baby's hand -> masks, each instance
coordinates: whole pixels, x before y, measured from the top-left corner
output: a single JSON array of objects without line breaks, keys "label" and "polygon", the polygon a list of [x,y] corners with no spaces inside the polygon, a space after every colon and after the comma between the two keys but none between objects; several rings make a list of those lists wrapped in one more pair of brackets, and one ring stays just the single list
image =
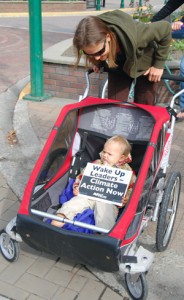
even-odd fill
[{"label": "baby's hand", "polygon": [[122,206],[125,206],[128,200],[128,196],[126,196],[122,198]]},{"label": "baby's hand", "polygon": [[74,186],[73,188],[73,192],[74,196],[77,196],[79,192],[79,187],[78,186]]}]

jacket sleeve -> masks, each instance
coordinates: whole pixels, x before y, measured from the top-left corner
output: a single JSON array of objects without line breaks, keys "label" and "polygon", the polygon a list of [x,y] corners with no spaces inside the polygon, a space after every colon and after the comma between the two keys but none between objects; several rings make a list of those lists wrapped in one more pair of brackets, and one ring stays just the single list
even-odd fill
[{"label": "jacket sleeve", "polygon": [[154,46],[154,51],[152,64],[155,68],[162,69],[164,68],[164,64],[168,57],[169,51],[170,51],[171,37],[171,24],[165,21],[161,21],[157,22],[148,24],[137,24],[138,28],[138,49],[145,49],[144,55],[146,55],[146,49],[151,48],[153,48],[153,41],[156,46],[155,48]]},{"label": "jacket sleeve", "polygon": [[155,14],[151,21],[153,22],[161,20],[168,16],[178,8],[184,3],[184,0],[169,0],[166,5],[162,7],[162,9]]},{"label": "jacket sleeve", "polygon": [[[155,23],[149,25],[153,25],[154,28],[153,28],[155,36],[154,40],[157,44],[157,49],[155,49],[154,61],[153,66],[157,68],[164,68],[164,64],[167,59],[169,54],[172,37],[171,25],[168,22],[164,21],[160,21],[159,23],[163,22],[162,23],[162,24]],[[162,31],[161,29],[162,27]]]}]

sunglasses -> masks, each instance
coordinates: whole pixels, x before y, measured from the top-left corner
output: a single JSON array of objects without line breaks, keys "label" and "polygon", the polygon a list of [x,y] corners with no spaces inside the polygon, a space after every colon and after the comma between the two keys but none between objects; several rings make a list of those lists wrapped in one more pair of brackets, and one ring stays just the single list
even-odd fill
[{"label": "sunglasses", "polygon": [[100,56],[105,52],[106,48],[106,40],[105,38],[103,48],[97,52],[92,54],[90,54],[86,53],[83,49],[83,53],[86,55],[91,57]]}]

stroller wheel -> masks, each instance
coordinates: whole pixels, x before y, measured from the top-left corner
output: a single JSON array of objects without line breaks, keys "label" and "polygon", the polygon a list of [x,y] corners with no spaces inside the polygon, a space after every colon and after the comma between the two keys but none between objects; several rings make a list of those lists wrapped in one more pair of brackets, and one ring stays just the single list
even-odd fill
[{"label": "stroller wheel", "polygon": [[14,240],[12,240],[8,234],[3,230],[0,234],[0,249],[2,254],[4,258],[10,262],[16,261],[18,259],[20,250],[20,246],[18,242]]},{"label": "stroller wheel", "polygon": [[135,274],[126,273],[125,276],[125,282],[127,289],[128,292],[132,299],[137,300],[143,300],[147,299],[148,291],[148,287],[145,273]]},{"label": "stroller wheel", "polygon": [[178,172],[172,172],[167,181],[166,187],[164,192],[160,208],[158,218],[157,228],[156,235],[156,247],[158,251],[164,251],[167,247],[169,243],[174,225],[177,209],[179,200],[181,184],[181,174]]}]

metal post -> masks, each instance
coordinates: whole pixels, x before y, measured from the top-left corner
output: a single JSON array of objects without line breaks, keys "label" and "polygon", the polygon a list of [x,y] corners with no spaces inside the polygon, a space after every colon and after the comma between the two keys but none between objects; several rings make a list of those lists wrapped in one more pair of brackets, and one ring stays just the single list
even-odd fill
[{"label": "metal post", "polygon": [[96,10],[99,10],[97,11],[101,10],[101,2],[100,4],[101,0],[96,0]]},{"label": "metal post", "polygon": [[142,7],[143,5],[142,0],[139,0],[139,6]]},{"label": "metal post", "polygon": [[124,0],[121,0],[120,7],[120,8],[124,8]]},{"label": "metal post", "polygon": [[134,4],[135,0],[131,0],[129,5],[130,7],[134,7],[134,6],[135,2]]},{"label": "metal post", "polygon": [[41,0],[29,0],[29,23],[30,45],[30,72],[31,90],[31,94],[29,95],[24,96],[24,99],[29,100],[37,101],[41,101],[45,99],[50,97],[50,95],[48,95],[44,94],[43,85],[43,60],[42,37],[42,28],[41,5]]}]

